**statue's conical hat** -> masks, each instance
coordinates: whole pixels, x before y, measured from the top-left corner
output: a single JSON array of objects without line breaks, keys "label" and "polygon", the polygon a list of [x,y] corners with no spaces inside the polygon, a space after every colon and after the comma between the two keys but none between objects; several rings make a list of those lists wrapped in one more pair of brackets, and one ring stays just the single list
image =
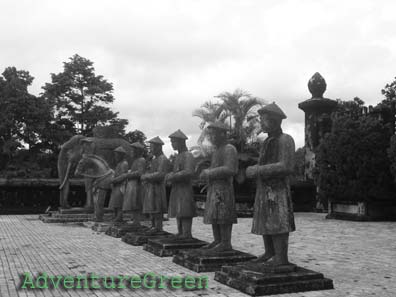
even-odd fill
[{"label": "statue's conical hat", "polygon": [[139,142],[135,142],[130,145],[134,148],[140,149],[144,149],[144,145]]},{"label": "statue's conical hat", "polygon": [[117,147],[115,150],[114,148],[114,152],[117,152],[126,154],[126,150],[121,146]]},{"label": "statue's conical hat", "polygon": [[169,135],[169,138],[174,138],[181,139],[185,140],[189,138],[179,129],[173,133]]},{"label": "statue's conical hat", "polygon": [[153,143],[157,144],[164,145],[164,142],[157,136],[153,138],[148,141],[149,143]]},{"label": "statue's conical hat", "polygon": [[275,102],[272,103],[267,105],[259,109],[257,113],[262,114],[266,113],[278,116],[282,119],[286,119],[287,117],[285,114]]}]

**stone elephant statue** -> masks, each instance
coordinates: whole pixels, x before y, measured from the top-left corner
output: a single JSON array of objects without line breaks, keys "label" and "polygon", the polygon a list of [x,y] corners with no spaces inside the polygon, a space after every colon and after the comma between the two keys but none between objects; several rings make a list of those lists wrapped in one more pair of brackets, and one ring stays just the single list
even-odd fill
[{"label": "stone elephant statue", "polygon": [[[84,154],[91,154],[96,155],[104,159],[113,170],[116,167],[113,150],[121,145],[127,152],[127,159],[130,166],[132,161],[130,156],[131,148],[130,143],[121,138],[110,138],[88,137],[80,135],[74,136],[62,145],[58,158],[58,175],[60,182],[60,207],[65,208],[70,208],[68,201],[70,186],[70,178],[73,174],[75,172],[76,166]],[[93,208],[92,191],[92,179],[84,177],[85,185],[85,190],[87,194],[84,208],[92,210]]]}]

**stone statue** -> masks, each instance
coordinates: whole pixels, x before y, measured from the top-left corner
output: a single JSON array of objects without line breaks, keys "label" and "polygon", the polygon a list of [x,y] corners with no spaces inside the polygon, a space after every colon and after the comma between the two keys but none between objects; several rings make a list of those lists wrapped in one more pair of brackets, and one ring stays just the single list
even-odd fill
[{"label": "stone statue", "polygon": [[[84,180],[85,191],[86,195],[86,201],[85,208],[88,209],[94,208],[93,196],[92,189],[92,179],[88,177],[87,176]],[[80,142],[82,149],[82,155],[93,155],[95,151],[95,144],[92,137],[81,138]]]},{"label": "stone statue", "polygon": [[192,227],[192,221],[196,214],[196,208],[193,195],[192,180],[194,173],[194,158],[191,152],[187,151],[186,141],[187,137],[181,130],[177,130],[169,136],[173,149],[178,151],[178,152],[173,165],[173,171],[167,174],[166,178],[166,182],[172,184],[170,196],[168,215],[171,218],[176,218],[177,222],[178,233],[176,234],[176,238],[185,239],[191,239],[192,235],[191,231]]},{"label": "stone statue", "polygon": [[114,209],[115,215],[114,222],[119,223],[123,221],[123,212],[122,214],[123,199],[125,192],[125,181],[117,179],[118,177],[127,172],[129,167],[128,163],[126,159],[126,152],[124,148],[120,146],[114,150],[115,158],[117,164],[115,170],[114,177],[112,181],[112,188],[111,195],[109,203],[109,208]]},{"label": "stone statue", "polygon": [[[128,153],[131,151],[130,145],[126,140],[119,138],[110,138],[88,137],[80,135],[76,135],[62,145],[58,158],[58,175],[60,182],[60,207],[65,208],[70,208],[68,200],[70,185],[70,178],[77,164],[82,159],[83,153],[88,155],[93,154],[98,156],[105,160],[108,165],[114,170],[116,163],[115,165],[113,150],[121,145]],[[94,207],[92,199],[91,184],[90,178],[86,178],[85,182],[87,197],[85,205],[85,208],[90,209]]]},{"label": "stone statue", "polygon": [[294,141],[292,137],[282,132],[281,121],[287,117],[274,102],[258,110],[262,130],[269,135],[262,145],[258,162],[258,164],[247,168],[246,173],[248,178],[257,178],[257,186],[255,200],[252,233],[263,236],[265,251],[266,252],[255,261],[273,265],[284,265],[288,264],[288,244],[289,232],[295,231],[295,227],[290,188],[289,178],[293,172],[295,147]]},{"label": "stone statue", "polygon": [[142,174],[144,174],[146,167],[146,160],[142,157],[144,150],[144,145],[138,142],[136,142],[131,145],[132,149],[132,164],[130,168],[126,174],[124,174],[124,177],[127,181],[124,198],[123,208],[122,208],[124,212],[132,212],[133,216],[133,225],[140,226],[141,215],[142,211],[143,197],[143,192],[140,178]]},{"label": "stone statue", "polygon": [[152,226],[150,230],[152,232],[158,232],[163,231],[163,214],[167,212],[167,203],[165,183],[165,176],[169,170],[169,161],[163,153],[162,150],[163,142],[158,136],[148,141],[150,144],[150,151],[154,157],[152,161],[150,162],[148,172],[141,176],[141,180],[144,184],[144,188],[143,213],[146,214],[150,214],[152,221]]},{"label": "stone statue", "polygon": [[218,252],[232,250],[231,239],[232,229],[232,225],[237,223],[237,217],[235,205],[235,201],[233,183],[233,177],[237,174],[238,168],[238,161],[236,148],[232,145],[227,143],[226,133],[228,129],[226,125],[220,122],[208,124],[209,139],[216,148],[212,156],[210,168],[202,171],[200,175],[200,179],[205,180],[207,184],[207,197],[205,206],[204,219],[204,224],[212,224],[214,241],[203,248]]},{"label": "stone statue", "polygon": [[75,171],[75,175],[80,175],[87,179],[89,179],[91,188],[90,189],[92,195],[94,207],[95,221],[99,222],[103,221],[104,211],[104,204],[106,196],[106,192],[111,188],[111,184],[114,176],[114,170],[110,168],[107,162],[102,158],[96,155],[90,154],[84,154],[82,158],[78,163]]}]

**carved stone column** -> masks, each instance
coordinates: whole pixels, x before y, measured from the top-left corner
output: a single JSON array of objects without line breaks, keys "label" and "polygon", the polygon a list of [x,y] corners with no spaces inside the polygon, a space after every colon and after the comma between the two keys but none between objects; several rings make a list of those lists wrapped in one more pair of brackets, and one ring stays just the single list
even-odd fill
[{"label": "carved stone column", "polygon": [[[299,103],[298,107],[305,112],[305,165],[304,176],[306,181],[313,181],[313,169],[315,166],[315,151],[326,133],[330,132],[332,124],[331,115],[337,106],[337,101],[323,97],[327,85],[323,77],[317,72],[316,72],[308,82],[308,88],[312,96],[311,98]],[[319,208],[327,208],[327,204],[319,206]]]}]

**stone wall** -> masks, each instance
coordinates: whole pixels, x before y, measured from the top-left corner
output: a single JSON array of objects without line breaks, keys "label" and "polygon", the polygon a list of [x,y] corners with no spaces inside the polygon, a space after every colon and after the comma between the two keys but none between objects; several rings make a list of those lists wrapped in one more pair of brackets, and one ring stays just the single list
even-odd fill
[{"label": "stone wall", "polygon": [[[52,210],[56,210],[59,206],[59,179],[0,179],[0,214],[19,214],[44,213],[50,205]],[[292,197],[295,211],[312,211],[314,208],[315,189],[310,183],[304,182],[295,182],[291,187]],[[236,200],[238,213],[240,217],[249,217],[252,215],[255,195],[255,187],[254,183],[250,183],[248,188],[243,191],[236,186]],[[85,203],[85,190],[82,180],[71,180],[70,203],[73,207],[83,207]],[[195,185],[194,191],[198,209],[203,212],[206,197],[206,193],[200,193],[201,186]],[[110,193],[108,193],[105,205],[107,205],[110,197]],[[167,187],[167,195],[169,199],[170,187]]]}]

